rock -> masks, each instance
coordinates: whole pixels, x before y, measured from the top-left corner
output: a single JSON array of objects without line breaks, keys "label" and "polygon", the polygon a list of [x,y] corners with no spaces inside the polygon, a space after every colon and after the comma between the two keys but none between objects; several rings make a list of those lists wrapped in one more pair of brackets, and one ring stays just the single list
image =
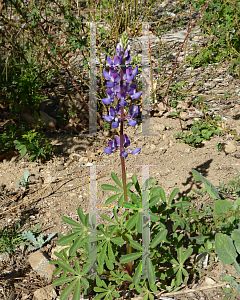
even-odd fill
[{"label": "rock", "polygon": [[40,115],[39,119],[45,121],[46,123],[46,128],[50,130],[56,130],[56,127],[57,123],[56,119],[53,118],[49,116],[49,115],[42,111],[38,112],[40,113]]},{"label": "rock", "polygon": [[39,276],[47,278],[48,282],[52,281],[53,273],[55,270],[56,269],[54,265],[50,265],[49,261],[44,255],[41,251],[37,251],[30,254],[28,259],[31,266],[34,271],[36,271]]},{"label": "rock", "polygon": [[36,122],[36,120],[31,116],[26,113],[25,113],[21,115],[26,122],[33,127],[35,126]]},{"label": "rock", "polygon": [[48,177],[44,179],[44,183],[47,184],[55,181],[56,179],[56,177],[48,176],[50,177]]},{"label": "rock", "polygon": [[10,257],[8,253],[6,252],[5,252],[1,254],[0,257],[0,262],[3,262],[4,263],[9,261],[10,259]]},{"label": "rock", "polygon": [[206,277],[204,283],[208,286],[216,284],[216,282],[212,279],[208,277]]},{"label": "rock", "polygon": [[223,145],[224,152],[227,154],[229,154],[235,152],[237,149],[236,145],[232,142],[227,142],[227,143]]},{"label": "rock", "polygon": [[180,114],[180,118],[185,121],[189,119],[188,113],[183,111],[181,111]]},{"label": "rock", "polygon": [[55,300],[57,297],[56,291],[55,290],[53,286],[54,285],[48,285],[48,286],[38,289],[34,292],[34,300]]},{"label": "rock", "polygon": [[79,163],[84,165],[85,164],[89,163],[88,162],[88,158],[86,157],[82,157],[79,159]]}]

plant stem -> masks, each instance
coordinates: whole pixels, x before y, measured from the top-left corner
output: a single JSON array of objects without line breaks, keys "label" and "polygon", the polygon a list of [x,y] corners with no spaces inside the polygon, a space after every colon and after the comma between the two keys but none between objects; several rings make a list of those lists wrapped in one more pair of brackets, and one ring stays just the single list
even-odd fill
[{"label": "plant stem", "polygon": [[[124,108],[125,107],[121,106],[121,112],[120,131],[120,154],[122,170],[123,189],[124,191],[124,201],[127,202],[128,202],[127,193],[126,174],[125,163],[125,158],[121,156],[121,154],[124,148],[123,145],[123,134],[124,116]],[[121,66],[120,71],[120,75],[121,79],[120,84],[121,93],[123,93],[123,69]],[[129,276],[132,276],[132,261],[127,263],[127,269]],[[132,252],[132,248],[127,242],[127,254],[133,253]],[[129,220],[129,213],[126,217],[126,220]]]}]

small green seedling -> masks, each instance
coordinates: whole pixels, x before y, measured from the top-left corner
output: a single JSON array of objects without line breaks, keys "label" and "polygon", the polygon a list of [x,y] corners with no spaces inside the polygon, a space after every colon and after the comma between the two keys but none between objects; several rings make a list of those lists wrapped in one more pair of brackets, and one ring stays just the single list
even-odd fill
[{"label": "small green seedling", "polygon": [[18,179],[21,185],[17,185],[15,186],[22,188],[20,187],[24,187],[26,189],[28,187],[29,183],[29,173],[30,172],[26,171],[24,173],[24,178],[20,178]]},{"label": "small green seedling", "polygon": [[[42,247],[52,239],[56,234],[57,233],[51,233],[47,238],[42,235],[42,234],[37,237],[37,239],[35,235],[34,236],[35,231],[37,230],[34,230],[34,232],[30,231],[25,231],[22,233],[23,239],[30,241],[24,243],[28,246],[32,246],[33,243],[34,245],[34,247],[29,248],[28,251],[33,251],[41,248]],[[39,224],[38,225],[39,227]],[[32,243],[29,243],[30,242]]]}]

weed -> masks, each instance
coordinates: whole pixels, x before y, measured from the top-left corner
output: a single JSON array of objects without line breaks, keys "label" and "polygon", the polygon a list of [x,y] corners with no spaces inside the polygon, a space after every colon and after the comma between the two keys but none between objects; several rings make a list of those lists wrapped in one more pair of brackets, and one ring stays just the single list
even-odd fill
[{"label": "weed", "polygon": [[25,243],[24,242],[21,232],[21,227],[19,221],[14,228],[10,229],[9,230],[9,226],[8,226],[4,229],[0,231],[0,253],[2,253],[6,252],[11,254],[12,255],[15,251],[17,246],[18,247]]},{"label": "weed", "polygon": [[18,179],[21,185],[15,185],[18,187],[22,187],[22,185],[25,189],[27,188],[29,184],[29,179],[28,181],[29,177],[29,173],[30,172],[26,171],[24,173],[24,178],[22,178]]},{"label": "weed", "polygon": [[178,133],[173,136],[177,139],[179,139],[179,143],[183,142],[192,146],[196,147],[200,145],[201,145],[204,140],[210,140],[210,137],[215,134],[217,135],[221,135],[222,131],[218,128],[218,126],[214,124],[211,124],[207,121],[199,120],[195,120],[191,128],[191,129],[184,133]]}]

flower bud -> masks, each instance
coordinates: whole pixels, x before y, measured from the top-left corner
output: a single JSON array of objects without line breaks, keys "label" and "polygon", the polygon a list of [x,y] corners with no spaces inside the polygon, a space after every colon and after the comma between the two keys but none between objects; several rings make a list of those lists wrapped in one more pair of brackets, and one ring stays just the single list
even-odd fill
[{"label": "flower bud", "polygon": [[129,45],[129,41],[128,34],[125,30],[125,32],[123,32],[121,38],[120,37],[120,42],[123,46],[125,51]]}]

